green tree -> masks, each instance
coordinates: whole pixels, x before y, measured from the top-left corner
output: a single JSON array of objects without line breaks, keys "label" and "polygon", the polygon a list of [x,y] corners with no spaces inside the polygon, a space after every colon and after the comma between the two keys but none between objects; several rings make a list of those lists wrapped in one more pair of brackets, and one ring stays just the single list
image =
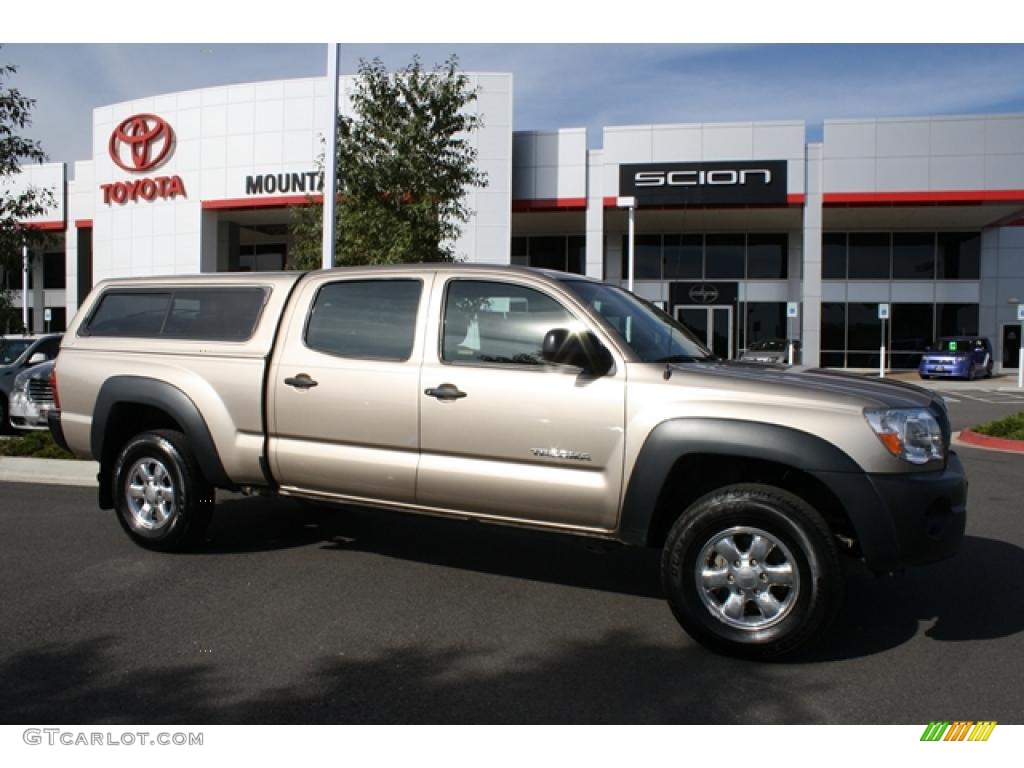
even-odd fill
[{"label": "green tree", "polygon": [[[9,181],[21,171],[21,166],[28,162],[43,163],[47,158],[38,142],[21,137],[18,133],[31,125],[30,113],[36,101],[22,95],[18,89],[5,86],[4,81],[18,71],[14,65],[0,65],[0,271],[6,275],[11,270],[20,270],[22,246],[27,243],[31,247],[38,247],[46,242],[45,233],[24,227],[22,222],[45,212],[53,203],[53,194],[50,190],[30,187],[16,193],[10,188]],[[20,314],[11,306],[9,294],[0,282],[0,332],[21,326]]]},{"label": "green tree", "polygon": [[[477,152],[470,142],[470,134],[483,125],[481,117],[467,109],[477,98],[477,90],[469,87],[469,78],[458,70],[455,56],[428,72],[423,69],[417,56],[399,73],[389,73],[379,59],[361,60],[352,96],[353,117],[340,116],[337,158],[338,193],[335,262],[339,265],[450,261],[455,260],[454,243],[472,213],[465,203],[466,188],[487,186],[486,175],[475,167]],[[323,205],[312,202],[293,211],[293,261],[297,269],[318,268],[322,262]]]}]

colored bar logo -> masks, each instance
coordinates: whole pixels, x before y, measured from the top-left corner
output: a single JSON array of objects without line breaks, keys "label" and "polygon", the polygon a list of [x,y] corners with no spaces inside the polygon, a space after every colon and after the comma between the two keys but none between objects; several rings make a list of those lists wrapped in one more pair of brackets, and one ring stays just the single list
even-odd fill
[{"label": "colored bar logo", "polygon": [[928,725],[921,737],[920,741],[987,741],[998,722],[994,721],[939,721],[932,721]]}]

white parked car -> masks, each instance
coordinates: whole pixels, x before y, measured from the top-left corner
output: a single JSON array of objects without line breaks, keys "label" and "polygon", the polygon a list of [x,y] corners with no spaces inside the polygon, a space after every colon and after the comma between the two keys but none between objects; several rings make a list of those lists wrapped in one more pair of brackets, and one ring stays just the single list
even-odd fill
[{"label": "white parked car", "polygon": [[53,391],[50,378],[55,362],[49,361],[24,370],[15,377],[10,397],[9,418],[10,426],[18,430],[47,430],[47,415],[54,405]]}]

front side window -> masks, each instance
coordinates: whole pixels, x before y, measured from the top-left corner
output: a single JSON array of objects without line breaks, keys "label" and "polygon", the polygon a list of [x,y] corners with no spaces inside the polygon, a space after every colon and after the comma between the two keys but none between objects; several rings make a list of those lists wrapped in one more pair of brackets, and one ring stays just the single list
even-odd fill
[{"label": "front side window", "polygon": [[407,361],[411,356],[415,336],[417,312],[422,291],[422,281],[413,279],[355,280],[341,281],[325,285],[318,292],[309,317],[305,334],[305,343],[310,348],[328,354],[342,357],[391,361]]},{"label": "front side window", "polygon": [[633,350],[641,362],[690,362],[716,359],[713,354],[703,346],[681,325],[666,314],[652,305],[619,288],[602,283],[582,280],[566,280],[562,284],[604,319],[618,337]]},{"label": "front side window", "polygon": [[554,299],[536,290],[515,284],[483,281],[453,280],[448,287],[444,311],[442,360],[454,363],[477,363],[540,366],[545,365],[542,355],[543,339],[549,331],[557,329],[574,330],[580,325],[571,314]]}]

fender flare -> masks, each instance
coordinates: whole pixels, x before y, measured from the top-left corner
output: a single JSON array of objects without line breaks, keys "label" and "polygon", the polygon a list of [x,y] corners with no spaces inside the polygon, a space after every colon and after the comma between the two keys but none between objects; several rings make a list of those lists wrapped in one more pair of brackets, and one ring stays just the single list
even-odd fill
[{"label": "fender flare", "polygon": [[[116,405],[135,404],[156,408],[168,414],[182,429],[208,482],[217,487],[232,489],[238,488],[227,476],[209,429],[197,406],[183,391],[166,382],[145,377],[129,376],[112,376],[101,385],[94,408],[90,436],[91,454],[102,463],[104,459],[109,420]],[[105,500],[112,505],[112,479],[101,465],[100,478],[100,491],[101,507]]]},{"label": "fender flare", "polygon": [[764,460],[788,466],[821,477],[821,473],[832,473],[864,475],[863,471],[851,457],[833,444],[815,435],[786,427],[752,421],[696,417],[673,419],[661,423],[650,432],[638,456],[627,485],[619,527],[619,538],[629,544],[645,546],[662,489],[677,461],[690,454],[708,454]]}]

